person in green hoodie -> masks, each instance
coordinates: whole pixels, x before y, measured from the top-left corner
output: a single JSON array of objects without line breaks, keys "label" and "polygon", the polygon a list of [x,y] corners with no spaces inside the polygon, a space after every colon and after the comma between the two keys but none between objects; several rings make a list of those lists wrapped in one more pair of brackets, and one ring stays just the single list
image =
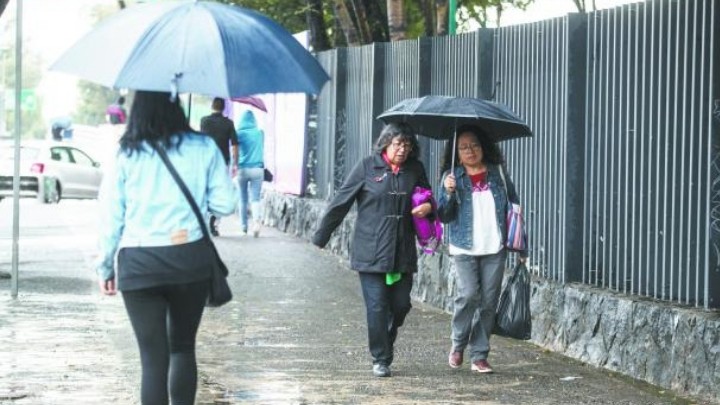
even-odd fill
[{"label": "person in green hoodie", "polygon": [[252,111],[248,110],[242,114],[237,126],[237,135],[239,147],[238,172],[237,178],[239,189],[239,202],[238,207],[242,231],[246,235],[248,231],[248,206],[252,215],[252,232],[254,237],[258,237],[261,229],[262,208],[261,201],[261,191],[264,174],[264,133],[257,125],[256,119]]}]

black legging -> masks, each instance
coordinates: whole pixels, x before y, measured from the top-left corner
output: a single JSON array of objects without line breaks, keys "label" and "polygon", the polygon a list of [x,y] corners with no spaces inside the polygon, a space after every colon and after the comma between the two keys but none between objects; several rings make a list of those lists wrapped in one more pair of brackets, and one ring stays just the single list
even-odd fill
[{"label": "black legging", "polygon": [[123,299],[138,343],[142,366],[141,400],[143,405],[161,405],[168,404],[168,390],[173,405],[194,404],[197,387],[197,368],[195,356],[195,340],[207,297],[209,285],[208,281],[192,283],[162,286],[130,291],[122,291]]}]

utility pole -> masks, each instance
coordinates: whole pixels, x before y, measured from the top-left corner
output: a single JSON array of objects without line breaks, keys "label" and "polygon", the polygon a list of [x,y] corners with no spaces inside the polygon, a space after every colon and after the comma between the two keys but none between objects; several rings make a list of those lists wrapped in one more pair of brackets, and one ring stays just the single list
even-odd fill
[{"label": "utility pole", "polygon": [[457,4],[457,0],[449,0],[448,20],[448,35],[456,35],[456,18]]},{"label": "utility pole", "polygon": [[20,172],[20,145],[22,125],[21,120],[22,115],[21,108],[22,68],[22,0],[16,0],[16,31],[15,84],[15,107],[14,137],[15,141],[14,158],[13,191],[13,212],[12,235],[12,256],[11,271],[12,275],[11,288],[11,297],[16,300],[18,295],[19,257],[19,250],[18,246],[19,232],[19,203],[20,181],[19,170]]}]

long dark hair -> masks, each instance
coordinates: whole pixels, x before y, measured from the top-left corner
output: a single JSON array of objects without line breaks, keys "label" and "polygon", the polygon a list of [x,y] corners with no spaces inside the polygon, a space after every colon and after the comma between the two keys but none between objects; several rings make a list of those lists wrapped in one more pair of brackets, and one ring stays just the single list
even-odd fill
[{"label": "long dark hair", "polygon": [[[473,125],[465,125],[458,128],[455,135],[457,137],[466,132],[473,134],[483,151],[483,163],[489,164],[502,165],[505,161],[501,149],[497,144],[489,140],[489,138],[481,128]],[[446,142],[443,157],[441,164],[441,175],[451,168],[452,159],[454,158],[456,167],[460,163],[459,156],[459,152],[456,148],[454,157],[453,156],[453,140],[451,139]]]},{"label": "long dark hair", "polygon": [[166,149],[177,147],[181,141],[180,136],[173,145],[172,136],[186,132],[196,132],[190,127],[180,103],[177,97],[172,98],[169,92],[137,91],[134,97],[126,130],[119,141],[121,151],[130,155],[136,151],[140,152],[143,141],[163,145]]},{"label": "long dark hair", "polygon": [[411,152],[407,155],[409,159],[417,159],[420,153],[420,147],[417,138],[413,129],[408,123],[392,123],[384,126],[375,144],[374,150],[377,154],[383,152],[392,142],[394,138],[399,137],[400,141],[411,145]]}]

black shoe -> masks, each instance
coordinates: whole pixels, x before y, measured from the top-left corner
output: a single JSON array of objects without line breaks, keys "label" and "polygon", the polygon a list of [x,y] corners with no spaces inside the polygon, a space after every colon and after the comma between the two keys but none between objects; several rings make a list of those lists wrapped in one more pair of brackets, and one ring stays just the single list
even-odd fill
[{"label": "black shoe", "polygon": [[217,229],[211,229],[211,235],[216,237],[219,236],[219,233]]},{"label": "black shoe", "polygon": [[382,364],[374,364],[373,367],[373,375],[376,377],[390,377],[391,375],[390,367]]}]

